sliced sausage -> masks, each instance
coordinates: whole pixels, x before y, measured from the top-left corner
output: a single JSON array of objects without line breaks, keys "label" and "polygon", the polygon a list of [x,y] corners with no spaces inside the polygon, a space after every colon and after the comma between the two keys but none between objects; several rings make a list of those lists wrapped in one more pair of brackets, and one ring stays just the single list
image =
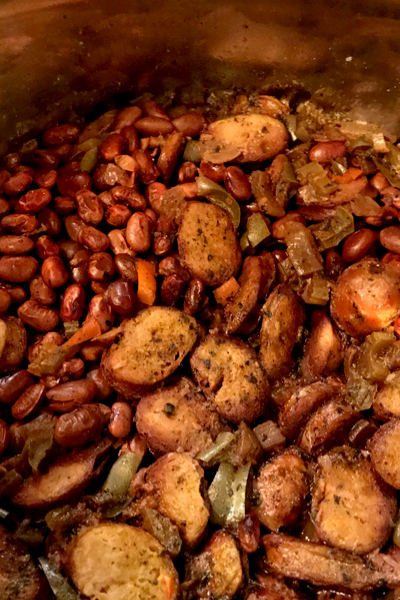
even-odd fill
[{"label": "sliced sausage", "polygon": [[278,532],[280,528],[294,523],[305,506],[305,499],[308,493],[307,468],[303,460],[293,452],[287,451],[262,467],[254,482],[254,489],[257,504],[255,510],[260,522],[273,531]]},{"label": "sliced sausage", "polygon": [[314,381],[324,375],[337,371],[343,361],[344,355],[344,345],[327,314],[322,311],[315,311],[312,316],[312,328],[311,335],[305,346],[303,358],[301,362],[301,370],[306,383]]},{"label": "sliced sausage", "polygon": [[236,147],[240,153],[234,161],[241,163],[259,161],[263,161],[272,158],[284,150],[287,146],[289,139],[288,133],[283,123],[274,118],[265,115],[252,113],[247,115],[241,114],[230,117],[211,123],[208,129],[215,141],[220,142],[228,147]]},{"label": "sliced sausage", "polygon": [[146,440],[151,450],[157,454],[178,451],[183,451],[193,456],[212,445],[215,438],[221,430],[218,414],[209,407],[202,394],[197,393],[194,384],[184,377],[177,385],[163,388],[141,398],[136,409],[136,424],[137,430]]},{"label": "sliced sausage", "polygon": [[219,530],[214,533],[200,554],[190,558],[186,568],[185,578],[182,587],[189,591],[190,597],[200,598],[205,600],[211,598],[223,598],[228,600],[234,596],[239,589],[243,581],[244,575],[239,551],[235,540],[227,531]]},{"label": "sliced sausage", "polygon": [[301,332],[305,319],[305,311],[303,301],[289,287],[283,284],[276,287],[268,297],[263,307],[263,319],[260,337],[260,357],[269,378],[273,380],[286,376],[290,371],[294,363],[292,352]]},{"label": "sliced sausage", "polygon": [[235,333],[257,305],[257,302],[262,279],[261,263],[258,257],[251,257],[246,257],[243,263],[242,271],[239,280],[240,288],[231,301],[225,306],[224,311],[225,322],[222,330],[227,334]]},{"label": "sliced sausage", "polygon": [[335,449],[319,458],[314,478],[314,486],[312,498],[312,517],[316,532],[320,539],[332,546],[360,554],[367,553],[383,546],[388,539],[393,525],[397,505],[395,493],[386,486],[381,485],[368,460],[362,457],[359,452],[349,447]]},{"label": "sliced sausage", "polygon": [[384,572],[383,568],[378,568],[378,558],[386,555],[362,558],[352,553],[323,545],[305,542],[284,534],[268,534],[262,539],[266,552],[265,565],[267,569],[279,575],[308,582],[318,586],[333,586],[341,589],[360,590],[367,590],[379,587],[386,582],[390,585],[398,585],[400,581],[400,572],[398,568],[388,572]]},{"label": "sliced sausage", "polygon": [[282,434],[290,439],[294,439],[305,424],[311,412],[317,409],[328,400],[334,397],[339,400],[344,398],[346,394],[346,387],[344,383],[338,379],[332,377],[322,381],[318,381],[295,390],[283,404],[280,409],[278,419],[279,426]]},{"label": "sliced sausage", "polygon": [[371,461],[375,469],[384,481],[395,488],[400,490],[400,464],[399,460],[400,452],[400,419],[393,419],[381,426],[373,436],[369,444],[369,448],[371,456]]},{"label": "sliced sausage", "polygon": [[139,312],[138,317],[124,321],[121,339],[103,354],[101,366],[103,374],[112,386],[127,399],[137,398],[144,394],[149,392],[161,381],[173,373],[193,346],[197,335],[197,328],[195,319],[176,309],[163,307],[152,307]]},{"label": "sliced sausage", "polygon": [[231,220],[227,212],[217,206],[204,202],[193,201],[188,203],[178,233],[178,246],[181,263],[189,270],[193,278],[199,278],[208,286],[215,287],[220,285],[236,274],[240,267],[241,261],[241,252],[235,231]]},{"label": "sliced sausage", "polygon": [[146,600],[152,598],[159,600],[175,600],[178,592],[178,576],[171,559],[165,553],[164,547],[149,533],[140,528],[120,523],[103,523],[95,526],[82,528],[78,535],[72,540],[68,553],[69,557],[67,569],[78,591],[86,597],[94,599],[111,600],[118,598],[126,600]]},{"label": "sliced sausage", "polygon": [[207,398],[211,400],[221,416],[235,423],[242,421],[250,422],[259,417],[264,412],[269,396],[269,386],[263,369],[255,351],[249,346],[237,338],[232,338],[219,334],[210,334],[194,351],[190,360],[193,376]]},{"label": "sliced sausage", "polygon": [[133,483],[133,495],[140,505],[149,506],[156,509],[178,527],[181,536],[188,548],[193,548],[200,542],[208,523],[209,513],[201,493],[202,478],[204,474],[198,463],[187,454],[183,453],[170,453],[161,457],[147,469],[139,471]]},{"label": "sliced sausage", "polygon": [[256,589],[247,596],[246,595],[246,600],[303,600],[302,596],[298,595],[294,590],[290,588],[282,581],[269,575],[257,575],[258,584]]},{"label": "sliced sausage", "polygon": [[50,600],[53,596],[48,585],[45,577],[34,562],[27,549],[2,525],[0,525],[0,597],[4,600]]},{"label": "sliced sausage", "polygon": [[393,322],[400,314],[400,276],[389,264],[385,264],[371,258],[366,258],[348,267],[338,279],[336,287],[331,296],[331,315],[339,326],[348,334],[354,337],[362,337],[385,328]]},{"label": "sliced sausage", "polygon": [[380,419],[384,420],[388,420],[392,417],[400,417],[400,371],[396,371],[388,375],[381,389],[378,391],[373,400],[372,407],[376,416]]},{"label": "sliced sausage", "polygon": [[330,448],[337,442],[339,437],[348,431],[360,415],[356,410],[344,401],[334,398],[321,407],[311,416],[304,429],[299,440],[299,446],[307,452],[314,455]]},{"label": "sliced sausage", "polygon": [[90,447],[78,453],[71,453],[59,459],[49,467],[47,471],[32,475],[25,480],[22,487],[11,500],[14,504],[28,509],[39,508],[47,508],[59,503],[78,497],[98,473],[96,469],[97,462],[105,455],[112,445],[112,441],[104,440],[96,446]]},{"label": "sliced sausage", "polygon": [[23,360],[27,345],[27,337],[25,327],[20,319],[12,316],[7,316],[0,320],[0,373],[16,368]]}]

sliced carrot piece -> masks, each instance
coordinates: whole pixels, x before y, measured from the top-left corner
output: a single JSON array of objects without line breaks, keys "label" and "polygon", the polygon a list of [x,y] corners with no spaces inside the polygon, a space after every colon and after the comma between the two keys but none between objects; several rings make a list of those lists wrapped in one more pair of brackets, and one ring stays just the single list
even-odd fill
[{"label": "sliced carrot piece", "polygon": [[137,296],[139,301],[149,306],[154,304],[156,297],[156,287],[157,289],[155,274],[155,266],[148,261],[141,259],[137,259],[138,287]]},{"label": "sliced carrot piece", "polygon": [[340,176],[336,175],[333,176],[333,179],[338,183],[347,183],[351,181],[353,181],[357,179],[361,176],[363,175],[363,171],[361,169],[353,168],[355,167],[350,167],[346,172],[345,174]]},{"label": "sliced carrot piece", "polygon": [[239,289],[240,286],[234,277],[231,278],[214,290],[214,296],[217,303],[225,307],[229,301],[236,293]]},{"label": "sliced carrot piece", "polygon": [[96,319],[92,318],[83,324],[78,331],[69,338],[63,345],[64,349],[80,344],[93,338],[101,334],[101,329],[99,324]]}]

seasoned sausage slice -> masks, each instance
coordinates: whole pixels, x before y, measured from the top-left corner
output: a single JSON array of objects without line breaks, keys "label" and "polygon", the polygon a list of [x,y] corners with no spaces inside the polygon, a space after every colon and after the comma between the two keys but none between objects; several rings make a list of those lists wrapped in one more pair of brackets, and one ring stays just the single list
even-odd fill
[{"label": "seasoned sausage slice", "polygon": [[306,425],[300,438],[299,443],[300,448],[314,455],[324,450],[328,450],[336,443],[339,436],[347,431],[361,415],[358,412],[344,401],[334,398],[321,407],[311,416]]},{"label": "seasoned sausage slice", "polygon": [[43,574],[36,565],[26,548],[2,525],[0,525],[0,596],[2,600],[49,600],[53,597],[48,586],[46,579]]},{"label": "seasoned sausage slice", "polygon": [[140,504],[156,509],[178,527],[181,537],[189,548],[195,547],[200,541],[208,523],[209,513],[200,491],[202,482],[203,471],[197,462],[186,453],[170,453],[161,457],[147,469],[142,469],[137,475],[132,486],[132,494]]},{"label": "seasoned sausage slice", "polygon": [[390,485],[397,489],[400,489],[400,463],[399,459],[400,453],[400,419],[393,419],[381,426],[373,436],[369,443],[369,447],[372,463],[375,469],[382,478]]},{"label": "seasoned sausage slice", "polygon": [[204,202],[193,201],[188,203],[178,233],[178,246],[181,263],[189,270],[193,278],[199,278],[208,286],[215,287],[220,285],[236,274],[240,267],[241,261],[241,251],[232,222],[227,212],[217,206]]},{"label": "seasoned sausage slice", "polygon": [[308,493],[307,468],[303,460],[293,452],[287,451],[262,467],[254,483],[254,491],[258,502],[255,511],[260,521],[272,531],[278,532],[280,528],[294,523],[305,506],[305,498]]},{"label": "seasoned sausage slice", "polygon": [[380,484],[368,460],[362,457],[359,452],[349,447],[335,449],[318,459],[318,466],[315,473],[312,501],[312,516],[317,534],[321,540],[333,546],[360,554],[367,553],[383,546],[390,535],[396,510],[396,495],[388,487]]},{"label": "seasoned sausage slice", "polygon": [[305,321],[305,312],[302,300],[287,286],[283,284],[276,287],[268,297],[263,307],[263,319],[260,337],[260,357],[269,378],[273,380],[283,377],[289,373],[294,363],[292,352]]},{"label": "seasoned sausage slice", "polygon": [[243,570],[237,545],[233,537],[227,531],[219,530],[214,533],[200,554],[191,558],[188,563],[182,588],[187,592],[189,598],[199,598],[203,599],[216,598],[223,598],[228,600],[234,596],[242,584],[243,578]]},{"label": "seasoned sausage slice", "polygon": [[105,523],[85,528],[71,541],[67,569],[78,591],[91,600],[149,600],[175,600],[178,592],[178,576],[171,559],[166,555],[163,546],[150,534],[142,529],[119,523]]},{"label": "seasoned sausage slice", "polygon": [[215,141],[220,142],[228,147],[231,146],[236,147],[240,153],[234,162],[246,162],[263,161],[272,158],[284,150],[287,146],[289,139],[288,133],[284,125],[275,118],[260,114],[241,114],[214,122],[210,124],[208,130]]},{"label": "seasoned sausage slice", "polygon": [[25,327],[20,319],[12,316],[4,316],[0,321],[0,373],[6,372],[8,370],[15,369],[23,360],[27,345],[27,339]]},{"label": "seasoned sausage slice", "polygon": [[400,314],[400,276],[389,264],[385,264],[371,258],[367,258],[348,267],[338,279],[336,288],[332,292],[330,309],[332,316],[339,326],[348,334],[354,337],[363,337],[373,332],[383,329],[392,323]]},{"label": "seasoned sausage slice", "polygon": [[295,591],[290,588],[282,581],[274,577],[267,575],[261,575],[257,577],[259,585],[257,585],[257,589],[253,592],[246,596],[246,600],[303,600],[303,597],[298,595]]},{"label": "seasoned sausage slice", "polygon": [[294,439],[306,422],[311,412],[318,408],[329,399],[334,398],[339,400],[344,398],[346,394],[346,386],[338,379],[332,377],[322,381],[318,381],[297,390],[285,401],[280,410],[278,420],[279,426],[283,434],[290,439]]},{"label": "seasoned sausage slice", "polygon": [[255,351],[239,339],[217,334],[210,334],[194,351],[190,360],[194,378],[200,386],[206,397],[210,399],[221,416],[235,423],[242,421],[250,422],[259,417],[263,413],[268,399],[269,387],[262,367]]},{"label": "seasoned sausage slice", "polygon": [[212,445],[215,438],[221,430],[221,426],[218,415],[209,405],[202,394],[197,393],[193,383],[185,377],[176,385],[163,388],[151,394],[142,397],[136,408],[136,426],[138,431],[146,440],[151,450],[157,454],[179,451],[183,451],[193,456]]},{"label": "seasoned sausage slice", "polygon": [[301,370],[306,383],[314,381],[323,375],[327,375],[332,372],[337,371],[343,361],[344,355],[344,346],[330,319],[326,313],[322,311],[315,311],[312,316],[312,328],[311,335],[305,346],[303,358],[301,362]]},{"label": "seasoned sausage slice", "polygon": [[32,475],[25,480],[22,487],[11,500],[15,504],[29,509],[38,508],[46,508],[79,496],[87,486],[99,473],[96,467],[112,445],[111,440],[103,440],[101,443],[76,453],[71,453],[59,459],[44,472]]},{"label": "seasoned sausage slice", "polygon": [[101,366],[105,377],[113,387],[127,399],[134,399],[153,390],[155,386],[175,371],[194,344],[197,334],[197,328],[195,319],[176,309],[163,307],[151,307],[140,312],[136,318],[127,320],[123,323],[123,332],[120,341],[103,354]]},{"label": "seasoned sausage slice", "polygon": [[376,416],[380,419],[384,420],[388,420],[392,417],[400,417],[400,371],[396,371],[388,375],[381,389],[378,391],[373,400],[372,407]]},{"label": "seasoned sausage slice", "polygon": [[352,553],[323,545],[304,542],[290,536],[279,534],[268,534],[262,539],[266,552],[265,565],[267,569],[279,575],[305,581],[318,586],[333,586],[341,589],[360,590],[367,590],[376,588],[386,583],[391,586],[400,584],[400,571],[398,567],[392,570],[382,568],[380,562],[385,555],[379,555],[372,557],[362,558]]},{"label": "seasoned sausage slice", "polygon": [[261,265],[258,257],[250,256],[245,258],[239,280],[240,288],[233,298],[226,306],[224,310],[225,323],[223,329],[226,334],[231,334],[236,332],[245,320],[257,305],[259,292],[262,278]]}]

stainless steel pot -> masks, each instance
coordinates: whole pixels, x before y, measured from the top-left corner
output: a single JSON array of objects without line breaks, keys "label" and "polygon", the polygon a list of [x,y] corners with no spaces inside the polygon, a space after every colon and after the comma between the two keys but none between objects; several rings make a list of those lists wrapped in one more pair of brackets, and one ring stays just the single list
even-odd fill
[{"label": "stainless steel pot", "polygon": [[187,95],[200,95],[206,86],[229,89],[233,86],[249,89],[279,87],[296,84],[313,92],[321,88],[356,117],[378,121],[396,134],[400,133],[399,75],[400,71],[400,0],[252,0],[160,0],[153,2],[144,0],[2,0],[0,7],[0,155],[10,147],[10,141],[22,138],[64,118],[69,118],[74,111],[82,112],[122,91],[132,92],[176,90]]}]

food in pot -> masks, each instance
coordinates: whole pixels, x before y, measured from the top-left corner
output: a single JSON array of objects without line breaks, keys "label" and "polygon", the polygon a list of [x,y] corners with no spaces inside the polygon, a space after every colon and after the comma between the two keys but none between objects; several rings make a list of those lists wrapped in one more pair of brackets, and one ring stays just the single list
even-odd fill
[{"label": "food in pot", "polygon": [[59,123],[1,160],[0,181],[0,597],[5,600],[167,600],[182,599],[349,600],[396,599],[400,593],[400,525],[398,499],[400,484],[400,151],[394,138],[374,125],[349,121],[291,93],[276,96],[215,94],[195,106],[143,96],[127,107],[115,106],[92,122]]}]

